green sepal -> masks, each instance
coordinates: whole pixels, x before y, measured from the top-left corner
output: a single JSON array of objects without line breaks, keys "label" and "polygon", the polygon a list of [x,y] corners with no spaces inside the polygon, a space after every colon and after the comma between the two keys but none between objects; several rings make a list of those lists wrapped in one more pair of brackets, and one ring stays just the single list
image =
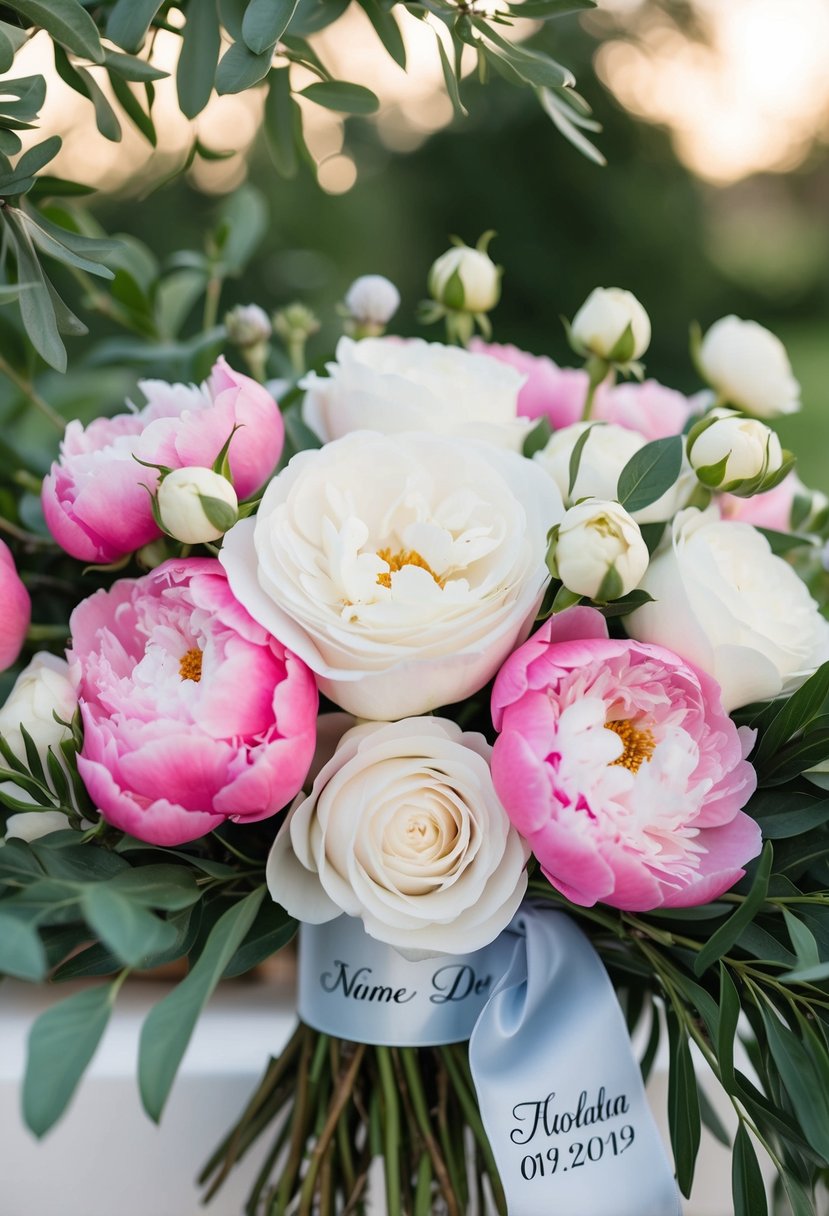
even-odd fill
[{"label": "green sepal", "polygon": [[208,520],[214,528],[223,533],[229,530],[238,521],[238,512],[223,500],[211,496],[198,494],[198,498]]},{"label": "green sepal", "polygon": [[551,608],[550,615],[555,615],[568,609],[580,603],[583,597],[562,585],[558,590],[553,600]]},{"label": "green sepal", "polygon": [[233,485],[228,456],[230,444],[235,434],[243,425],[238,423],[234,425],[228,438],[218,454],[211,467],[212,471],[223,477]]},{"label": "green sepal", "polygon": [[622,334],[617,340],[607,357],[607,361],[616,365],[625,366],[629,365],[633,359],[635,348],[635,339],[631,322],[629,322]]},{"label": "green sepal", "polygon": [[459,271],[455,269],[450,276],[441,292],[441,301],[446,307],[456,311],[462,311],[465,306],[465,291]]},{"label": "green sepal", "polygon": [[536,423],[525,437],[522,450],[523,454],[526,458],[532,458],[536,452],[544,450],[553,432],[549,420],[544,414]]},{"label": "green sepal", "polygon": [[695,469],[696,476],[701,483],[708,488],[715,489],[722,486],[723,479],[730,454],[730,452],[714,465],[703,466],[699,468]]},{"label": "green sepal", "polygon": [[624,584],[614,564],[609,566],[593,600],[601,605],[620,598],[624,592]]}]

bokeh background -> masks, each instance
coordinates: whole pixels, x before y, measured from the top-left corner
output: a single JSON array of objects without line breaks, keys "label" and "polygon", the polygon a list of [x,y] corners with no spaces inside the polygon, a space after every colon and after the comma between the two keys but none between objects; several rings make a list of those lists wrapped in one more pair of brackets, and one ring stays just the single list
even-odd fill
[{"label": "bokeh background", "polygon": [[[143,241],[164,267],[182,249],[199,250],[235,191],[245,189],[239,238],[256,250],[242,274],[224,283],[221,306],[257,301],[269,310],[301,298],[325,320],[310,353],[321,360],[337,335],[336,303],[357,273],[379,272],[393,279],[402,291],[401,332],[419,332],[415,315],[429,264],[455,232],[472,244],[486,228],[498,231],[491,252],[505,267],[503,300],[493,315],[496,338],[568,361],[561,323],[596,284],[628,286],[645,302],[655,325],[647,371],[684,390],[698,387],[688,352],[688,326],[693,318],[705,326],[726,312],[756,318],[781,334],[803,387],[804,412],[780,425],[784,440],[799,453],[802,479],[829,492],[829,116],[829,0],[601,0],[597,11],[552,22],[543,36],[552,52],[572,69],[603,130],[595,137],[608,164],[601,168],[561,139],[531,94],[500,80],[464,87],[471,117],[454,122],[434,53],[434,41],[413,18],[404,25],[411,65],[404,75],[379,48],[361,13],[350,11],[321,36],[328,60],[375,87],[383,104],[377,119],[342,119],[302,102],[312,163],[299,163],[291,179],[277,173],[264,142],[261,93],[214,99],[196,126],[200,142],[227,158],[197,161],[187,174],[168,180],[193,141],[193,129],[177,112],[163,82],[157,98],[160,143],[155,153],[130,130],[118,145],[97,136],[88,104],[51,86],[45,128],[66,138],[58,170],[100,187],[89,207],[106,230]],[[90,338],[71,340],[71,376],[40,375],[38,390],[68,416],[112,412],[133,389],[137,371],[128,365],[136,348],[105,315],[87,311]],[[9,385],[2,385],[0,406],[35,471],[56,444],[30,410],[24,419]],[[175,375],[181,369],[169,349],[142,354],[141,374]],[[9,347],[17,341],[9,309],[0,309],[0,339]],[[172,56],[177,39],[159,40],[155,57]],[[200,325],[200,305],[186,321],[191,333]],[[36,38],[26,54],[43,54]]]}]

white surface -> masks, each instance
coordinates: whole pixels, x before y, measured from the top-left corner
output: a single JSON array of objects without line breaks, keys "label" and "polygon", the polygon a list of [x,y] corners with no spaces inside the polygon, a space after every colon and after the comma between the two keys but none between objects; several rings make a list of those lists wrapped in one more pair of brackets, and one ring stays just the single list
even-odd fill
[{"label": "white surface", "polygon": [[[140,981],[125,986],[102,1043],[65,1119],[40,1143],[24,1128],[18,1109],[27,1030],[38,1013],[71,988],[47,988],[4,982],[0,988],[0,1216],[206,1216],[239,1216],[244,1196],[268,1143],[253,1151],[206,1210],[200,1204],[194,1180],[202,1164],[243,1106],[270,1055],[278,1052],[294,1025],[291,988],[269,981],[223,984],[198,1023],[159,1129],[142,1112],[135,1079],[138,1037],[142,1021],[153,1004],[169,990],[166,985]],[[687,1216],[728,1216],[732,1211],[730,1192],[730,1155],[704,1131],[693,1199],[685,1208]],[[648,1093],[666,1142],[667,1076],[658,1066]],[[730,1108],[713,1084],[708,1093],[728,1127]]]}]

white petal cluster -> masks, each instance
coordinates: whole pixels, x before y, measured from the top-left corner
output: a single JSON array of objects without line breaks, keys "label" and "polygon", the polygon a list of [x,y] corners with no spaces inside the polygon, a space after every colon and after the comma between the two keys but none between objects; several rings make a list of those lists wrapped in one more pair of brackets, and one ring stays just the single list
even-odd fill
[{"label": "white petal cluster", "polygon": [[562,518],[563,506],[557,487],[533,462],[491,446],[426,434],[385,436],[362,431],[299,455],[270,483],[255,519],[240,521],[226,536],[221,557],[235,595],[253,616],[312,668],[325,695],[357,717],[386,720],[422,713],[463,699],[484,685],[529,630],[547,579],[545,560],[548,530]]},{"label": "white petal cluster", "polygon": [[757,323],[730,315],[719,320],[705,333],[698,355],[699,365],[706,379],[726,403],[739,407],[761,418],[767,418],[794,413],[800,408],[800,386],[794,376],[786,349],[778,337]]},{"label": "white petal cluster", "polygon": [[489,944],[510,922],[526,890],[528,848],[509,820],[494,790],[489,764],[491,749],[480,734],[464,732],[451,720],[433,717],[362,725],[348,732],[315,780],[310,796],[298,798],[270,853],[266,876],[272,897],[301,921],[320,924],[343,914],[361,918],[367,932],[378,940],[417,954],[468,953]]},{"label": "white petal cluster", "polygon": [[574,317],[571,327],[571,336],[574,343],[586,352],[606,360],[614,357],[617,345],[630,327],[633,339],[631,349],[622,361],[626,362],[640,358],[649,347],[651,336],[651,324],[647,313],[637,298],[629,291],[615,287],[594,289]]}]

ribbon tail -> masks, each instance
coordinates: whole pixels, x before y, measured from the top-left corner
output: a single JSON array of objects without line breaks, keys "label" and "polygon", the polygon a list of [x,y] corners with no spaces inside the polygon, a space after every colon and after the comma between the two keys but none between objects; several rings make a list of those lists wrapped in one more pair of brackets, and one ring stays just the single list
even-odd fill
[{"label": "ribbon tail", "polygon": [[470,1041],[470,1060],[482,1117],[496,1159],[511,1216],[681,1216],[681,1204],[675,1180],[647,1102],[641,1076],[615,992],[600,959],[581,930],[561,912],[525,905],[511,927],[520,934],[508,969],[480,1015]]}]

